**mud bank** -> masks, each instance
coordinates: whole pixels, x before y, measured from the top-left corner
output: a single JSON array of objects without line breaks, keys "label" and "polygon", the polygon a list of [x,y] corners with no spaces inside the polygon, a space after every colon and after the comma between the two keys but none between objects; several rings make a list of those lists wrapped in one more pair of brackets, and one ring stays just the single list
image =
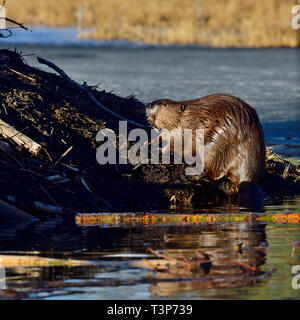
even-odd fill
[{"label": "mud bank", "polygon": [[[147,126],[143,110],[145,106],[134,97],[120,97],[111,92],[100,91],[83,83],[85,91],[52,70],[48,73],[29,66],[19,53],[7,50],[0,50],[0,119],[41,146],[40,150],[35,154],[18,145],[10,137],[0,136],[0,199],[34,215],[49,213],[65,214],[78,212],[121,211],[135,211],[185,207],[195,208],[211,202],[221,204],[229,200],[218,188],[218,184],[202,180],[195,176],[186,176],[184,165],[142,165],[137,167],[130,164],[124,165],[99,165],[96,160],[96,151],[100,144],[96,140],[96,135],[99,129],[108,128],[116,132],[119,126],[119,119],[102,109],[91,100],[87,92],[108,109],[131,121]],[[264,195],[268,197],[278,197],[293,196],[300,193],[299,167],[268,150],[265,178],[261,185]],[[134,124],[128,122],[128,130],[135,128]]]}]

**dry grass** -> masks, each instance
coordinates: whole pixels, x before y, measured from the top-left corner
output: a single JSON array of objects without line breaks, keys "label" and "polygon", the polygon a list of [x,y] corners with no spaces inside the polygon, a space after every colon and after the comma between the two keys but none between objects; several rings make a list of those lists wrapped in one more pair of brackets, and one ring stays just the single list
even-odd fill
[{"label": "dry grass", "polygon": [[300,46],[300,31],[293,30],[291,26],[291,8],[296,4],[298,0],[265,0],[261,1],[253,0],[224,0],[220,1],[206,0],[65,0],[58,1],[39,0],[7,0],[7,12],[10,17],[28,24],[33,24],[55,26],[67,26],[76,24],[76,11],[79,5],[83,4],[85,13],[84,20],[84,26],[96,26],[96,31],[88,37],[106,40],[121,39],[136,41],[143,41],[147,43],[200,43],[215,46],[234,46],[255,47],[278,46]]}]

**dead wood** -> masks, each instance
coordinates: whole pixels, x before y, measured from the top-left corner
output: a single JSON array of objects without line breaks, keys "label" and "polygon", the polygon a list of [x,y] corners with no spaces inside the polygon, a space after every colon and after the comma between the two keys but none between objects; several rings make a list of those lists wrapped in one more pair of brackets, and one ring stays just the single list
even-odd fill
[{"label": "dead wood", "polygon": [[79,88],[81,91],[85,92],[87,96],[91,99],[91,101],[104,111],[109,113],[113,116],[121,120],[126,121],[137,127],[144,128],[146,128],[146,126],[138,123],[132,120],[130,120],[114,112],[108,108],[98,101],[92,93],[91,89],[88,87],[80,84],[70,78],[63,70],[58,67],[53,63],[45,59],[38,57],[37,58],[38,62],[42,64],[44,64],[53,69],[57,72],[64,78],[72,84]]},{"label": "dead wood", "polygon": [[34,218],[33,216],[9,204],[1,200],[0,201],[0,221],[13,220],[33,220]]},{"label": "dead wood", "polygon": [[18,145],[18,146],[23,147],[29,151],[30,152],[36,155],[40,150],[41,149],[41,145],[37,143],[13,127],[2,120],[0,118],[0,134],[5,138],[12,141]]}]

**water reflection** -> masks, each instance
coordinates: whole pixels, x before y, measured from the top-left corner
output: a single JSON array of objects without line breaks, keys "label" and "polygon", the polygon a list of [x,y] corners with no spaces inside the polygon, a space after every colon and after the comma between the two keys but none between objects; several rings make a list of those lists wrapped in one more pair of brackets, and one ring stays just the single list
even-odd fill
[{"label": "water reflection", "polygon": [[[179,262],[186,262],[184,266],[179,265],[170,267],[162,272],[155,272],[150,279],[160,280],[150,286],[151,295],[156,296],[173,297],[183,290],[187,291],[201,289],[231,288],[245,286],[251,286],[257,284],[261,281],[263,275],[268,276],[259,268],[264,264],[265,258],[265,253],[254,249],[258,247],[267,245],[265,228],[266,224],[249,222],[240,224],[225,223],[216,225],[212,224],[208,224],[203,226],[195,226],[187,228],[164,228],[159,235],[153,228],[148,228],[141,234],[134,233],[126,235],[125,239],[126,243],[140,243],[140,247],[153,234],[155,239],[148,241],[148,245],[152,248],[162,251],[165,256],[179,260]],[[198,267],[191,269],[187,267],[196,263],[199,258]],[[201,263],[201,260],[209,260],[212,265],[208,267],[206,263]],[[169,279],[178,280],[171,283],[161,280],[171,280]],[[153,264],[150,259],[148,267],[150,268]],[[252,268],[258,271],[252,272]],[[181,281],[188,279],[193,281]],[[161,241],[156,241],[160,238]]]},{"label": "water reflection", "polygon": [[[195,289],[199,287],[226,287],[248,285],[249,278],[248,270],[241,265],[246,265],[259,267],[264,261],[264,254],[251,249],[266,243],[265,224],[249,222],[237,224],[225,223],[215,225],[211,224],[181,227],[175,226],[145,227],[126,229],[90,227],[81,230],[75,226],[66,226],[58,221],[49,226],[46,222],[40,222],[10,233],[8,228],[1,231],[1,247],[7,250],[14,250],[17,242],[22,254],[38,250],[40,256],[53,256],[63,258],[73,257],[97,261],[96,265],[92,267],[75,267],[70,269],[65,267],[36,268],[17,267],[10,269],[7,275],[8,285],[20,289],[25,286],[30,291],[37,292],[41,290],[71,286],[115,286],[126,283],[128,279],[117,278],[113,276],[107,279],[101,279],[98,274],[105,273],[111,273],[123,269],[136,268],[131,262],[137,259],[117,257],[106,258],[105,254],[123,252],[147,253],[146,247],[161,251],[165,255],[171,258],[188,261],[195,265],[200,252],[206,255],[213,264],[205,269],[202,264],[195,268],[188,271],[183,267],[175,266],[166,272],[154,272],[151,276],[146,276],[140,271],[134,273],[133,282],[147,282],[152,283],[149,290],[152,296],[168,296],[179,290]],[[177,280],[194,280],[201,278],[201,280],[184,285]],[[76,279],[81,279],[80,283],[72,283]],[[146,265],[145,269],[151,269],[151,264]],[[172,283],[164,283],[173,279]],[[63,283],[69,279],[71,283]]]},{"label": "water reflection", "polygon": [[[222,298],[227,291],[226,297],[241,298],[239,289],[253,289],[262,290],[274,276],[272,267],[265,251],[273,240],[273,232],[280,229],[272,227],[268,222],[261,221],[258,214],[246,214],[243,220],[239,219],[231,221],[217,221],[179,224],[173,223],[159,223],[158,225],[130,224],[119,227],[113,225],[77,226],[73,218],[49,218],[29,224],[16,226],[1,225],[0,236],[0,255],[17,254],[66,259],[77,259],[93,261],[92,266],[60,266],[42,267],[37,265],[32,267],[18,266],[6,268],[6,285],[8,290],[0,290],[0,297],[9,298],[73,298],[106,299],[110,298],[123,299],[172,297],[179,298],[183,297],[202,298],[208,297]],[[300,203],[290,201],[285,206],[265,207],[272,213],[275,207],[279,213],[294,213]],[[299,241],[299,230],[289,231],[289,237]],[[146,249],[150,247],[157,256]]]}]

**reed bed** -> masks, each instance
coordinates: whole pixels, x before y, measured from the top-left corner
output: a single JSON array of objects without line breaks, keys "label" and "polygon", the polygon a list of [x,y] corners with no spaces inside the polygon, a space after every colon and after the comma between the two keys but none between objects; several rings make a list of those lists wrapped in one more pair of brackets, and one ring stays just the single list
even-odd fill
[{"label": "reed bed", "polygon": [[198,43],[204,45],[222,47],[295,47],[300,45],[300,32],[292,28],[291,23],[292,16],[291,11],[292,7],[297,4],[297,0],[266,0],[262,1],[248,0],[239,1],[235,0],[214,1],[210,0],[78,0],[71,1],[67,0],[56,1],[39,0],[8,0],[6,6],[8,15],[12,18],[30,25],[65,26],[75,26],[77,22],[77,11],[80,5],[84,8],[83,26],[94,28],[84,33],[85,37],[104,40],[112,40],[121,39],[156,44],[162,43],[167,44],[173,43],[190,44]]}]

